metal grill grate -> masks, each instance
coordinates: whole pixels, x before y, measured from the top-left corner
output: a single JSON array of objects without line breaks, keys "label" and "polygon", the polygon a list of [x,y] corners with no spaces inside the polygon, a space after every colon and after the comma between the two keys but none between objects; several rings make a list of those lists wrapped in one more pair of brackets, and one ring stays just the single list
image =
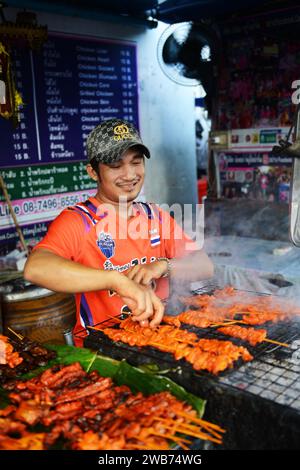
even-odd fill
[{"label": "metal grill grate", "polygon": [[[245,363],[241,360],[237,361],[232,369],[227,370],[215,376],[205,371],[196,372],[189,363],[184,360],[176,361],[171,354],[163,352],[151,347],[132,347],[123,343],[115,343],[101,332],[91,330],[87,337],[84,329],[79,335],[81,339],[85,337],[84,346],[96,349],[105,354],[118,359],[124,358],[135,365],[155,363],[162,369],[170,369],[174,379],[178,378],[178,382],[189,388],[188,383],[192,384],[190,390],[196,392],[198,380],[200,389],[201,378],[209,378],[213,381],[230,388],[240,393],[242,391],[271,401],[277,404],[286,406],[300,413],[300,322],[286,321],[276,323],[260,325],[259,328],[266,328],[268,332],[267,337],[282,342],[287,343],[291,346],[287,348],[265,342],[258,344],[254,347],[250,346],[247,342],[221,334],[217,329],[202,329],[190,325],[182,324],[182,328],[195,333],[200,338],[215,339],[231,341],[235,344],[245,346],[254,357],[252,361]],[[101,328],[110,327],[119,328],[119,322],[110,319],[95,325]]]},{"label": "metal grill grate", "polygon": [[249,363],[243,365],[237,370],[233,370],[230,374],[225,377],[220,377],[220,382],[267,399],[282,405],[286,405],[300,411],[300,334],[294,334],[289,339],[285,336],[281,338],[290,344],[290,352],[278,355],[276,351],[269,354],[263,354],[257,359]]},{"label": "metal grill grate", "polygon": [[[215,330],[201,329],[189,326],[185,327],[190,331],[196,332],[199,338],[229,340],[238,345],[245,345],[254,357],[253,361],[246,363],[240,360],[235,363],[234,367],[221,373],[214,379],[226,384],[281,403],[300,407],[300,325],[296,323],[281,323],[272,328],[272,338],[282,342],[286,342],[291,345],[289,349],[267,343],[261,343],[254,347],[240,340],[223,335]],[[151,347],[133,347],[123,343],[115,343],[107,337],[100,331],[91,331],[85,340],[85,346],[95,348],[116,358],[124,357],[137,365],[152,362],[164,368],[178,369],[178,366],[187,370],[196,377],[200,375],[213,376],[206,371],[197,372],[184,360],[176,361],[171,354],[163,352]],[[117,324],[110,320],[100,324],[100,328],[111,327],[119,328]]]}]

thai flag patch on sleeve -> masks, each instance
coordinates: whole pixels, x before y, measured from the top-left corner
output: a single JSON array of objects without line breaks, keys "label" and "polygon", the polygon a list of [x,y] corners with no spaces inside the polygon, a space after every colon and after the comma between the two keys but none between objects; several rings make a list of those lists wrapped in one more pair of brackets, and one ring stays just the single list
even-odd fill
[{"label": "thai flag patch on sleeve", "polygon": [[151,245],[152,247],[155,246],[159,245],[161,243],[160,236],[156,234],[156,235],[151,236],[150,242],[151,240]]}]

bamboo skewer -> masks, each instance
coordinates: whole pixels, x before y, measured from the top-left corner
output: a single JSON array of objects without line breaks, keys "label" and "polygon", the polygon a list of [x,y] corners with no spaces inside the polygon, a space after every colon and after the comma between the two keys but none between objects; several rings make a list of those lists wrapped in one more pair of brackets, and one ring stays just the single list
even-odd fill
[{"label": "bamboo skewer", "polygon": [[[161,433],[151,429],[149,429],[149,433],[147,433],[147,436],[163,437],[161,438],[165,439],[170,440],[180,445],[183,449],[188,450],[189,450],[189,448],[183,444],[191,444],[191,441],[182,437],[178,436],[174,434],[166,433]],[[141,447],[145,449],[149,448],[151,449],[158,450],[150,444],[146,444],[148,443],[146,441],[145,444],[129,444],[131,448],[132,447]],[[137,440],[138,441],[144,441],[144,438],[140,438],[138,435],[133,438]],[[160,418],[156,418],[157,421],[161,422]],[[160,423],[165,427],[163,428],[167,428],[164,423]]]},{"label": "bamboo skewer", "polygon": [[[189,431],[193,437],[199,437],[211,440],[210,438],[212,437],[218,439],[219,443],[222,439],[222,437],[219,432],[216,431],[212,429],[208,429],[208,426],[204,425],[204,423],[200,425],[197,426],[182,422],[177,423],[170,419],[158,418],[158,417],[153,419],[160,422],[164,426],[166,426],[165,423],[167,423],[167,426],[171,426],[175,431],[180,433],[190,435],[185,431]],[[203,427],[204,428],[206,432],[213,434],[213,436],[211,436],[202,431],[199,427]],[[202,436],[199,435],[200,432]]]},{"label": "bamboo skewer", "polygon": [[189,444],[191,444],[191,441],[186,439],[177,437],[171,434],[154,432],[155,431],[150,431],[152,432],[148,434],[151,435],[158,437],[162,437],[162,438],[171,440],[176,443],[180,445],[181,448],[185,450],[189,450],[189,448],[188,447],[184,445],[184,443]]},{"label": "bamboo skewer", "polygon": [[[160,343],[152,342],[148,342],[150,343],[145,344],[145,346],[153,346],[162,348],[166,350],[167,349],[171,352],[175,352],[175,349],[164,345]],[[105,330],[107,329],[102,329],[97,327],[87,326],[87,329],[93,329],[91,330],[101,331],[105,333]],[[133,333],[137,333],[131,330],[123,330],[125,331]],[[120,341],[122,341],[121,339]]]},{"label": "bamboo skewer", "polygon": [[8,330],[16,336],[17,336],[20,341],[23,341],[24,337],[23,335],[19,334],[11,328],[9,327],[7,327]]},{"label": "bamboo skewer", "polygon": [[[203,426],[204,430],[209,433],[214,437],[219,440],[222,441],[222,437],[217,431],[213,431],[215,430],[209,428],[209,429]],[[183,425],[186,427],[187,427],[192,430],[195,429],[195,426],[188,424]]]},{"label": "bamboo skewer", "polygon": [[[249,323],[238,320],[232,320],[234,321],[229,321],[225,323],[212,325],[210,325],[216,327],[221,326],[229,326],[233,324],[238,324],[236,323],[248,325],[248,324]],[[262,341],[272,343],[285,347],[290,347],[288,344],[266,338],[266,339]],[[178,342],[187,344],[188,345],[197,346],[197,342],[192,342],[179,339],[175,338],[173,338],[174,340]],[[130,330],[124,330],[130,332],[135,333],[134,331]],[[157,345],[159,345],[159,343],[156,343]],[[156,344],[154,343],[151,344],[155,344],[154,345]]]},{"label": "bamboo skewer", "polygon": [[[238,320],[229,320],[228,318],[228,321],[220,323],[212,324],[208,327],[214,327],[225,326],[238,323],[240,321]],[[225,318],[224,320],[226,320]]]},{"label": "bamboo skewer", "polygon": [[173,426],[164,424],[164,428],[174,431],[176,427],[176,432],[181,433],[194,438],[198,438],[212,441],[213,442],[220,444],[222,442],[221,439],[218,439],[207,434],[206,434],[199,430],[196,432],[186,428],[185,426],[181,426],[182,423],[177,424],[173,422]]},{"label": "bamboo skewer", "polygon": [[[201,428],[204,428],[206,432],[208,432],[212,434],[215,437],[219,439],[222,439],[222,437],[220,434],[220,432],[218,432],[208,426],[204,424],[200,424],[202,425],[197,425]],[[197,432],[200,429],[196,426],[191,424],[186,423],[180,423],[180,425],[182,424],[184,428],[185,427],[188,428],[193,431],[193,430]],[[202,433],[201,429],[200,430]]]},{"label": "bamboo skewer", "polygon": [[[147,346],[152,346],[162,348],[166,350],[169,350],[169,352],[175,352],[175,349],[169,346],[160,343],[149,341],[151,342],[146,342],[148,343],[144,345]],[[133,330],[131,330],[127,329],[123,331],[127,332],[126,331],[130,333],[136,334],[137,333]],[[146,340],[147,340],[147,337],[143,338]],[[101,330],[104,331],[105,333],[105,330]]]},{"label": "bamboo skewer", "polygon": [[211,441],[219,444],[222,443],[222,436],[221,436],[214,431],[213,432],[216,436],[208,434],[209,431],[200,429],[194,426],[189,427],[191,426],[181,423],[180,423],[177,428],[179,433],[185,434],[185,435],[206,440],[210,440]]},{"label": "bamboo skewer", "polygon": [[[290,345],[289,344],[277,341],[278,340],[274,340],[267,338],[266,338],[261,342],[270,342],[268,343],[276,344],[283,347],[288,347],[289,349]],[[249,325],[245,322],[239,321],[235,322],[238,323],[246,324]],[[214,325],[217,326],[222,326],[220,325]],[[221,325],[224,326],[226,325]],[[241,337],[240,339],[242,339]]]},{"label": "bamboo skewer", "polygon": [[[173,340],[178,342],[183,343],[194,346],[198,343],[196,341],[194,342],[186,340],[179,338],[176,337],[176,336],[171,338],[173,339]],[[124,331],[133,332],[131,333],[136,333],[135,331],[125,328]],[[122,322],[121,320],[118,321]],[[156,328],[158,328],[157,326]],[[157,331],[159,331],[158,329]]]},{"label": "bamboo skewer", "polygon": [[[196,341],[185,341],[184,339],[176,338],[176,336],[171,338],[174,339],[172,340],[179,342],[177,343],[182,343],[187,344],[192,346],[196,346],[198,342]],[[129,333],[135,333],[137,332],[133,330],[129,330],[128,328],[125,328],[124,331],[129,331]],[[147,336],[145,336],[145,339],[147,339]],[[152,344],[154,344],[153,342]]]},{"label": "bamboo skewer", "polygon": [[[172,340],[176,342],[186,344],[186,345],[197,346],[198,342],[187,341],[183,339],[179,339],[172,337]],[[129,330],[124,330],[127,331],[131,331]],[[175,351],[175,348],[174,349]]]},{"label": "bamboo skewer", "polygon": [[236,312],[235,315],[248,315],[265,314],[269,314],[274,313],[273,311],[269,312],[268,311],[264,312],[260,311],[256,311],[248,312],[250,311],[245,312],[241,311],[243,312]]},{"label": "bamboo skewer", "polygon": [[263,341],[266,342],[268,342],[274,344],[276,344],[280,346],[289,348],[290,346],[289,344],[280,342],[275,340],[272,340],[267,338]]},{"label": "bamboo skewer", "polygon": [[198,342],[186,341],[183,339],[177,339],[176,337],[171,339],[174,340],[176,342],[186,344],[186,345],[197,346]]},{"label": "bamboo skewer", "polygon": [[224,433],[226,432],[225,429],[224,429],[217,425],[213,423],[211,423],[207,421],[200,419],[201,423],[202,423],[201,425],[207,428],[216,430],[216,431],[220,433]]},{"label": "bamboo skewer", "polygon": [[[236,324],[243,324],[248,325],[248,323],[240,320],[234,320],[228,319],[228,321],[221,323],[217,323],[209,326],[211,327],[215,327],[228,326]],[[176,352],[176,348],[171,347],[157,342],[150,341],[147,345],[157,347],[166,351],[172,353]],[[278,346],[285,347],[289,348],[290,346],[286,343],[281,342],[267,338],[262,341],[266,342],[278,345]],[[186,344],[186,345],[197,346],[197,342],[193,342],[175,337],[174,340],[175,341]],[[101,331],[105,333],[105,329],[94,327],[88,326],[87,328]],[[108,315],[111,318],[120,323],[124,321],[112,316]],[[123,330],[131,333],[136,334],[136,332],[128,329]],[[243,312],[238,312],[239,314],[243,314]],[[12,331],[12,332],[18,336],[18,334]],[[148,337],[145,337],[146,342]]]},{"label": "bamboo skewer", "polygon": [[[118,316],[116,316],[110,315],[106,313],[107,316],[111,319],[115,320],[117,322],[122,323],[124,320],[119,319]],[[105,320],[104,321],[105,323]]]},{"label": "bamboo skewer", "polygon": [[[175,337],[173,338],[171,338],[175,341],[189,345],[196,346],[197,344],[197,342],[186,341],[183,339],[179,339]],[[153,345],[163,347],[170,349],[175,352],[175,349],[168,346],[166,345],[165,347],[163,344],[150,341],[148,344],[149,346]],[[135,331],[127,328],[123,330],[134,334],[138,333]],[[148,340],[147,336],[144,336],[145,340]],[[103,331],[105,330],[100,330]]]},{"label": "bamboo skewer", "polygon": [[192,421],[201,425],[205,425],[208,427],[210,427],[220,432],[225,433],[226,431],[219,426],[209,422],[196,417],[192,416],[189,414],[184,412],[176,411],[176,414]]},{"label": "bamboo skewer", "polygon": [[86,328],[89,329],[97,331],[101,331],[103,332],[106,330],[98,327],[94,327],[89,325],[88,324]]},{"label": "bamboo skewer", "polygon": [[[187,344],[193,345],[197,344],[196,342],[188,341],[186,341],[180,338],[177,338],[176,336],[172,338],[174,339],[174,340],[179,342],[183,342]],[[121,320],[117,317],[110,315],[106,313],[107,316],[112,319],[122,324],[125,320]],[[123,330],[128,331],[133,333],[137,333],[134,331],[126,328]],[[159,325],[153,330],[154,331],[159,331]],[[178,329],[179,331],[179,328],[175,328]]]},{"label": "bamboo skewer", "polygon": [[151,431],[149,435],[156,435],[154,436],[164,437],[168,439],[174,440],[174,442],[178,441],[182,441],[183,443],[190,444],[191,442],[191,441],[182,437],[176,436],[172,434],[163,433],[159,433],[155,431]]}]

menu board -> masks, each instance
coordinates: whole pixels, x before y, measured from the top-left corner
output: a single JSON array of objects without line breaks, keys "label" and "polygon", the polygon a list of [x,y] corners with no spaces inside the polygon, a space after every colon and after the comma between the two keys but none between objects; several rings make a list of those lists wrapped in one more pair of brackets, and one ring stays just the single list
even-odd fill
[{"label": "menu board", "polygon": [[[52,220],[63,208],[85,199],[90,195],[95,193],[95,182],[89,179],[85,167],[86,157],[85,142],[88,134],[99,122],[113,117],[122,118],[134,123],[138,127],[138,107],[136,45],[132,43],[58,34],[51,34],[40,52],[17,50],[12,52],[17,88],[21,92],[24,103],[19,127],[15,130],[10,121],[0,120],[0,167],[20,225],[26,227],[33,223],[40,223],[45,232],[45,222]],[[12,220],[2,194],[0,194],[0,248],[9,238],[11,246],[14,231]]]}]

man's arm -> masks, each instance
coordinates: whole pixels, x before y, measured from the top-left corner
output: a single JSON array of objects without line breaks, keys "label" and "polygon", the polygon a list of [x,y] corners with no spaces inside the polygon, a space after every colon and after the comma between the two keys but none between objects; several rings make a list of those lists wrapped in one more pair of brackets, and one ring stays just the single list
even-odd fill
[{"label": "man's arm", "polygon": [[40,285],[56,292],[75,293],[103,290],[113,290],[123,298],[131,310],[136,320],[142,321],[152,317],[151,326],[155,326],[160,323],[163,313],[163,306],[157,297],[153,298],[153,294],[143,289],[137,284],[116,271],[106,271],[99,269],[91,268],[59,256],[47,249],[39,248],[30,255],[25,266],[24,274],[24,278],[32,283]]},{"label": "man's arm", "polygon": [[64,258],[55,254],[51,251],[40,247],[31,254],[26,263],[24,271],[24,278],[32,283],[37,284],[57,292],[72,293],[76,293],[100,290],[105,289],[112,289],[112,285],[115,277],[112,271],[104,272],[98,269],[90,268],[76,262]]},{"label": "man's arm", "polygon": [[171,263],[161,260],[152,263],[134,266],[125,272],[128,278],[143,285],[149,285],[152,280],[158,279],[168,273],[169,265],[171,268],[171,277],[176,280],[183,281],[197,281],[211,278],[214,273],[213,264],[203,249],[199,250],[191,238],[185,233],[180,225],[172,218],[168,212],[158,209],[160,213],[160,228],[161,238],[163,245],[160,256],[169,259]]},{"label": "man's arm", "polygon": [[200,250],[189,254],[184,257],[177,259],[176,258],[171,260],[171,275],[176,279],[184,280],[189,281],[195,281],[209,279],[213,277],[214,273],[214,266],[210,259],[207,255],[204,250]]},{"label": "man's arm", "polygon": [[[203,250],[201,250],[189,254],[182,258],[178,259],[174,258],[170,260],[171,270],[170,274],[172,278],[184,281],[197,281],[211,278],[214,274],[214,269],[213,264],[209,258]],[[148,264],[138,265],[131,268],[126,272],[127,277],[132,280],[143,285],[149,285],[152,280],[158,279],[168,273],[169,262],[161,260]]]}]

